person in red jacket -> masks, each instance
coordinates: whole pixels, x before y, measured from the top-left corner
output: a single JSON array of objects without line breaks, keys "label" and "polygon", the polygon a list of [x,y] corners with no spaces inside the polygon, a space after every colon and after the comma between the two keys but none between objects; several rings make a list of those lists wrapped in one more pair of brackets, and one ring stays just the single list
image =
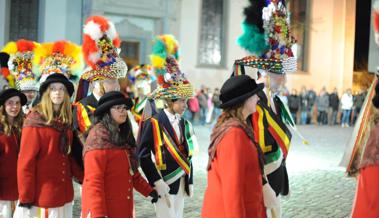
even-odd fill
[{"label": "person in red jacket", "polygon": [[224,110],[222,114],[219,118],[213,130],[211,137],[211,143],[208,150],[209,155],[208,168],[208,185],[205,192],[202,213],[202,218],[266,218],[266,212],[264,204],[262,185],[266,182],[263,171],[263,155],[258,144],[254,142],[254,137],[246,122],[246,118],[255,111],[255,107],[259,98],[256,93],[263,89],[264,84],[256,84],[255,80],[246,75],[240,75],[242,76],[232,77],[225,82],[221,90],[220,99],[222,103],[220,107]]},{"label": "person in red jacket", "polygon": [[18,90],[11,88],[4,90],[0,93],[0,173],[1,177],[0,182],[0,217],[5,218],[11,218],[12,216],[13,210],[15,203],[18,199],[17,176],[17,161],[19,148],[19,144],[21,133],[21,129],[23,121],[23,114],[21,110],[21,107],[26,104],[27,100],[26,96]]},{"label": "person in red jacket", "polygon": [[[351,215],[352,218],[360,218],[365,217],[369,218],[374,217],[379,217],[379,189],[378,185],[379,181],[379,110],[379,83],[377,82],[375,89],[375,94],[371,101],[368,102],[363,110],[366,117],[363,119],[367,120],[361,122],[368,122],[361,126],[365,125],[365,132],[363,134],[361,143],[358,143],[354,150],[357,150],[356,154],[351,156],[350,165],[348,168],[349,175],[357,177],[357,183],[354,203],[353,203]],[[373,89],[368,93],[369,99],[373,94]]]},{"label": "person in red jacket", "polygon": [[133,188],[146,197],[150,195],[155,203],[158,199],[158,194],[147,182],[141,175],[138,170],[138,160],[136,154],[136,145],[127,112],[133,105],[132,99],[124,97],[123,93],[116,91],[112,91],[105,94],[100,98],[98,106],[95,113],[97,120],[96,124],[91,128],[84,147],[83,154],[85,172],[82,190],[82,217],[99,217],[122,218],[133,218]]},{"label": "person in red jacket", "polygon": [[72,113],[70,99],[74,91],[74,85],[68,80],[66,76],[60,73],[55,73],[48,76],[46,80],[40,86],[41,101],[35,107],[26,118],[23,125],[20,150],[17,169],[17,173],[19,197],[19,205],[16,209],[14,217],[32,218],[42,214],[46,218],[68,218],[72,217],[72,212],[74,193],[72,180],[73,176],[81,182],[83,173],[76,164],[71,155],[72,131]]}]

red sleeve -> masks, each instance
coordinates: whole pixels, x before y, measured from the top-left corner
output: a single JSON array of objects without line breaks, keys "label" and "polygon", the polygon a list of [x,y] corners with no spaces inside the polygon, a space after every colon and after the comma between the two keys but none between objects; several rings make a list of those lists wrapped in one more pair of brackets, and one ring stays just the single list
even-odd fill
[{"label": "red sleeve", "polygon": [[82,184],[84,176],[84,172],[82,168],[80,167],[72,156],[70,156],[71,171],[73,176],[77,181],[78,179],[78,182]]},{"label": "red sleeve", "polygon": [[243,188],[245,183],[244,178],[245,164],[244,147],[250,143],[248,138],[242,129],[233,128],[229,130],[229,131],[220,142],[218,145],[216,156],[220,169],[222,169],[222,176],[221,180],[222,194],[224,202],[225,214],[225,218],[246,218],[244,200],[243,201],[244,190]]},{"label": "red sleeve", "polygon": [[140,193],[146,197],[153,191],[153,189],[141,175],[139,172],[136,172],[133,176],[133,187]]},{"label": "red sleeve", "polygon": [[34,203],[35,197],[35,189],[36,161],[40,148],[40,142],[39,132],[40,128],[34,127],[26,127],[22,129],[22,134],[20,146],[20,151],[18,161],[17,170],[17,174],[19,197],[19,201],[23,203]]},{"label": "red sleeve", "polygon": [[106,151],[102,150],[94,150],[86,153],[84,158],[85,174],[85,184],[83,187],[83,193],[86,193],[88,202],[88,207],[91,213],[91,217],[102,217],[107,216],[107,210],[105,201],[104,184],[104,176],[107,165]]}]

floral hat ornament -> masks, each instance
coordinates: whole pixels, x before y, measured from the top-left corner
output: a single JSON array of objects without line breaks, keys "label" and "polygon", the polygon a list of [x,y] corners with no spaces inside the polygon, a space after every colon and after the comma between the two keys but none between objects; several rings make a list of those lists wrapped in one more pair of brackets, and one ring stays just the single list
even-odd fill
[{"label": "floral hat ornament", "polygon": [[22,91],[30,91],[28,90],[38,91],[37,82],[33,70],[33,66],[32,62],[34,55],[34,51],[41,45],[35,42],[23,39],[21,39],[15,42],[14,41],[7,43],[5,47],[4,46],[3,51],[10,55],[8,62],[8,67],[11,74],[15,77],[16,81],[16,88]]},{"label": "floral hat ornament", "polygon": [[193,96],[193,88],[192,86],[180,69],[177,60],[179,56],[178,51],[179,45],[174,36],[170,35],[160,35],[155,37],[154,42],[152,55],[150,56],[153,68],[157,78],[158,87],[152,92],[152,97],[156,99],[179,99],[183,98],[187,99]]},{"label": "floral hat ornament", "polygon": [[237,43],[243,48],[250,52],[252,55],[236,61],[236,65],[250,66],[256,68],[270,71],[271,73],[283,74],[296,71],[297,67],[296,57],[294,55],[292,51],[292,46],[297,42],[291,34],[288,16],[288,12],[285,4],[285,0],[250,0],[250,5],[244,9],[245,19],[242,25],[243,30],[243,34],[238,38]]},{"label": "floral hat ornament", "polygon": [[40,77],[39,82],[41,83],[46,80],[48,76],[55,73],[59,73],[65,75],[69,79],[74,81],[78,79],[81,73],[83,68],[82,53],[81,47],[71,42],[62,40],[51,43],[44,43],[36,49],[35,54],[33,59],[34,69],[35,74]]},{"label": "floral hat ornament", "polygon": [[126,76],[128,69],[126,63],[119,57],[119,49],[121,41],[115,27],[115,25],[106,18],[101,16],[92,16],[87,19],[83,29],[84,36],[83,37],[83,50],[84,58],[87,64],[92,69],[82,74],[82,79],[90,81],[109,79],[114,79],[123,78]]}]

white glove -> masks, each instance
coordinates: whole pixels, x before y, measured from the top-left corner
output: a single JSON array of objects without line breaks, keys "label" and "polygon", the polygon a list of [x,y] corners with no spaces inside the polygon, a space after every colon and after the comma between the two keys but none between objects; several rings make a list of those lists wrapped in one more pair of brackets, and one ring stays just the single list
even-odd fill
[{"label": "white glove", "polygon": [[166,202],[167,205],[170,209],[171,205],[171,204],[169,196],[170,187],[161,179],[154,182],[154,188],[158,193],[158,194],[162,200]]},{"label": "white glove", "polygon": [[269,184],[268,182],[264,185],[263,186],[263,192],[264,204],[266,208],[273,208],[278,206],[279,204],[279,200],[276,195],[276,194]]},{"label": "white glove", "polygon": [[189,195],[188,195],[191,199],[193,197],[194,193],[194,189],[193,184],[190,184],[189,187]]}]

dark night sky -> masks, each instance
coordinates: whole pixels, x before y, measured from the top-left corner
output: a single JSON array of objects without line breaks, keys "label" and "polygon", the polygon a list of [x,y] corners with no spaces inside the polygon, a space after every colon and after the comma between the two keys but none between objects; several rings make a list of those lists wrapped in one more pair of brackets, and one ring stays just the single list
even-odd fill
[{"label": "dark night sky", "polygon": [[368,60],[369,45],[370,33],[370,28],[371,6],[371,0],[356,0],[356,21],[355,40],[354,63],[354,70],[368,70],[367,66]]}]

